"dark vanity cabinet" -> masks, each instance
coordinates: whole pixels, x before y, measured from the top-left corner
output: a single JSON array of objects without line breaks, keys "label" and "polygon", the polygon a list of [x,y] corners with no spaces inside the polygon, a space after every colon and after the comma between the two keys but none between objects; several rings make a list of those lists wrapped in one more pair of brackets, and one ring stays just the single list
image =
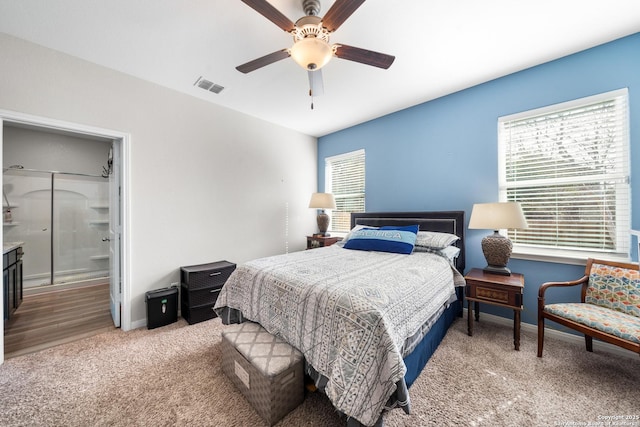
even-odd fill
[{"label": "dark vanity cabinet", "polygon": [[5,326],[22,301],[23,297],[22,274],[22,247],[18,246],[5,251],[3,255],[3,281],[4,303],[4,318]]}]

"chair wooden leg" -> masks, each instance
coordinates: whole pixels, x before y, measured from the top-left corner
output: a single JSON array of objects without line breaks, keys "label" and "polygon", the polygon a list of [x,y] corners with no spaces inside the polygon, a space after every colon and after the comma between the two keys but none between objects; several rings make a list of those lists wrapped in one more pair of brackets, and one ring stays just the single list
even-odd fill
[{"label": "chair wooden leg", "polygon": [[589,352],[593,352],[593,339],[591,336],[585,335],[586,350]]},{"label": "chair wooden leg", "polygon": [[543,350],[544,334],[544,318],[539,317],[538,322],[538,342],[537,357],[542,357]]}]

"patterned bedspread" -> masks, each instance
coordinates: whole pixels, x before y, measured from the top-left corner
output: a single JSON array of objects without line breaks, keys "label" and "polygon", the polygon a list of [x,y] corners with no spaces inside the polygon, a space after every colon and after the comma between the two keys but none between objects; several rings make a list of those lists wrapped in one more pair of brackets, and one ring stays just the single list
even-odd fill
[{"label": "patterned bedspread", "polygon": [[301,351],[312,367],[329,380],[324,391],[337,409],[367,426],[375,425],[398,382],[403,379],[406,370],[402,356],[402,347],[406,339],[418,331],[423,323],[455,295],[454,286],[465,283],[463,277],[442,257],[428,253],[415,253],[408,255],[351,250],[333,246],[254,260],[236,269],[223,288],[215,306],[216,312],[221,315],[232,309],[240,310],[244,319],[260,323],[268,332],[282,337]]}]

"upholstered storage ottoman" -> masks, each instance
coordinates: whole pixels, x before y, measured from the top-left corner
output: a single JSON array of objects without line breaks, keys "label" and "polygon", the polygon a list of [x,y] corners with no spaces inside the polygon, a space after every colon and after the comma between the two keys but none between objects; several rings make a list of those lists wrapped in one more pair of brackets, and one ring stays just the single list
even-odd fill
[{"label": "upholstered storage ottoman", "polygon": [[250,322],[226,326],[222,333],[222,366],[224,372],[247,399],[256,411],[271,427],[301,403],[304,399],[303,356],[299,351],[278,337],[270,334],[258,324]]}]

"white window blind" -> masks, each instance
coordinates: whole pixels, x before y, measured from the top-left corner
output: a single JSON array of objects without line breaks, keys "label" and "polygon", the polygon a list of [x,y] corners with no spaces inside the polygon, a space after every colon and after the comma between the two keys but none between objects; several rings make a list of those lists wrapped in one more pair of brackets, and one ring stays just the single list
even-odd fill
[{"label": "white window blind", "polygon": [[509,230],[509,236],[517,247],[526,252],[526,247],[546,249],[551,256],[557,250],[573,252],[594,252],[628,256],[630,219],[628,103],[627,89],[623,89],[548,107],[499,119],[499,162],[500,200],[520,202],[530,227],[524,230]]},{"label": "white window blind", "polygon": [[325,191],[333,194],[335,198],[337,208],[331,212],[331,217],[330,230],[337,232],[348,232],[350,229],[350,214],[353,212],[365,212],[365,150],[359,150],[331,157],[325,159]]}]

